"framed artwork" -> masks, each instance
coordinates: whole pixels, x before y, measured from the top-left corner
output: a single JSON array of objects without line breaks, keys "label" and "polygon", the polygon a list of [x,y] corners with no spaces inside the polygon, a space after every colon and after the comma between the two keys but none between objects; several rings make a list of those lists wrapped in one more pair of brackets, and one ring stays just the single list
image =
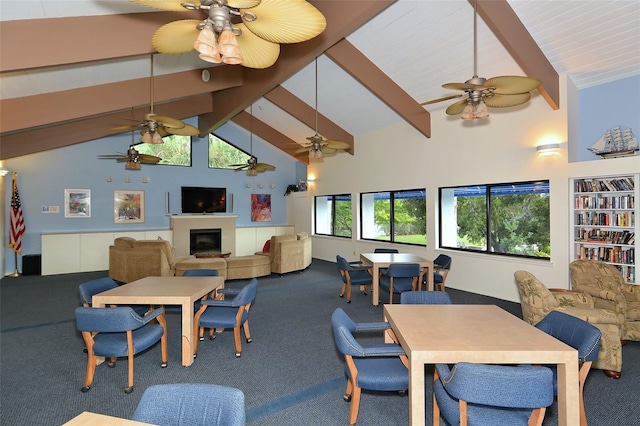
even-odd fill
[{"label": "framed artwork", "polygon": [[91,201],[90,190],[86,189],[65,189],[64,192],[65,218],[86,218],[91,217]]},{"label": "framed artwork", "polygon": [[251,194],[251,222],[267,222],[271,221],[271,194]]},{"label": "framed artwork", "polygon": [[144,190],[114,190],[114,223],[143,223],[145,219]]}]

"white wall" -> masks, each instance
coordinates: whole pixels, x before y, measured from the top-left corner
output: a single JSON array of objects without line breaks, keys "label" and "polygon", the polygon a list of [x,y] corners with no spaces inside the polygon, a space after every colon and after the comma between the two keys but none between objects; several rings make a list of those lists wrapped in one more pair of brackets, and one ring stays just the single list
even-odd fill
[{"label": "white wall", "polygon": [[[310,164],[309,173],[317,178],[309,188],[310,204],[314,195],[351,193],[357,207],[359,192],[370,191],[411,189],[424,186],[427,190],[427,228],[428,248],[399,245],[400,250],[434,258],[441,251],[437,249],[437,187],[550,179],[552,261],[543,261],[449,251],[453,261],[446,286],[512,301],[520,301],[512,273],[520,269],[528,270],[539,278],[549,287],[569,288],[569,178],[578,176],[635,173],[640,172],[640,157],[569,163],[567,153],[568,138],[565,82],[562,88],[561,110],[553,111],[537,92],[528,104],[505,111],[492,109],[490,119],[465,123],[458,116],[449,117],[441,110],[432,114],[432,137],[428,140],[405,123],[357,137],[355,155],[343,154]],[[336,253],[355,261],[361,252],[371,251],[376,243],[360,241],[355,234],[351,240],[315,236],[313,242],[313,257],[335,262]],[[543,158],[537,154],[536,148],[547,135],[556,137],[562,148],[559,156]],[[353,226],[354,234],[358,231],[358,209],[354,208]]]}]

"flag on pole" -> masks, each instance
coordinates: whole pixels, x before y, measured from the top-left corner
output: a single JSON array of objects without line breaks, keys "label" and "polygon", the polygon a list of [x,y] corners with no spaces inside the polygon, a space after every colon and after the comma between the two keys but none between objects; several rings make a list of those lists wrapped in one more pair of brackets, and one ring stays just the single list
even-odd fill
[{"label": "flag on pole", "polygon": [[21,254],[21,240],[26,231],[20,200],[16,179],[16,173],[12,173],[13,189],[11,202],[10,223],[11,230],[10,231],[10,241],[9,248],[12,248],[17,254]]}]

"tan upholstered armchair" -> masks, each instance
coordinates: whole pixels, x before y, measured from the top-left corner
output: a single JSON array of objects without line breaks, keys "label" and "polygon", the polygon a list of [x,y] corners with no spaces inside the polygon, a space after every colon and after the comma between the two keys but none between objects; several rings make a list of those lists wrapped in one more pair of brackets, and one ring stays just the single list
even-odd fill
[{"label": "tan upholstered armchair", "polygon": [[606,263],[592,260],[575,260],[570,265],[571,288],[592,295],[595,307],[613,310],[619,317],[622,325],[621,340],[640,341],[640,285],[626,283],[621,273],[613,266]]},{"label": "tan upholstered armchair", "polygon": [[596,326],[602,333],[600,350],[598,360],[594,362],[592,368],[603,369],[608,376],[618,378],[622,368],[622,351],[620,339],[621,329],[618,316],[612,310],[595,308],[593,299],[591,295],[577,291],[551,290],[529,272],[523,271],[516,271],[514,275],[518,286],[524,320],[533,325],[538,324],[550,311],[559,311],[579,318]]},{"label": "tan upholstered armchair", "polygon": [[261,254],[270,256],[271,260],[271,273],[283,274],[289,272],[303,270],[311,264],[312,259],[311,254],[312,248],[311,239],[306,232],[295,234],[289,234],[274,236],[271,237],[271,241],[269,247],[269,251]]},{"label": "tan upholstered armchair", "polygon": [[114,240],[114,244],[109,247],[109,277],[117,281],[126,283],[149,276],[173,276],[175,273],[175,265],[179,262],[188,258],[188,256],[182,257],[174,257],[170,243],[168,241],[160,239],[154,240],[138,240],[128,237],[121,237]]}]

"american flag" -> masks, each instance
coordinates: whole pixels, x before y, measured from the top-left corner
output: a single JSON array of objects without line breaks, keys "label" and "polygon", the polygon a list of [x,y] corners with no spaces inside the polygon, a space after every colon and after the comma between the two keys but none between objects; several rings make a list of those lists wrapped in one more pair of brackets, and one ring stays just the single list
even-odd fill
[{"label": "american flag", "polygon": [[21,254],[21,240],[26,231],[20,200],[16,179],[16,175],[15,172],[12,176],[13,182],[13,190],[11,202],[10,224],[11,228],[10,235],[10,241],[9,248],[12,248],[16,253]]}]

